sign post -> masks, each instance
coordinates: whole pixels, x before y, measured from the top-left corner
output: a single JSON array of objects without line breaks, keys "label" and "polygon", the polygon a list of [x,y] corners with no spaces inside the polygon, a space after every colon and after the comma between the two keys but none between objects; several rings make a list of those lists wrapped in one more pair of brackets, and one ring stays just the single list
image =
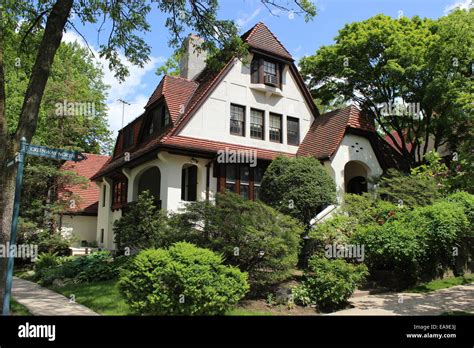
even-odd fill
[{"label": "sign post", "polygon": [[8,255],[6,280],[6,284],[3,305],[3,315],[10,315],[10,307],[11,291],[13,279],[13,273],[14,259],[16,255],[16,238],[18,221],[20,208],[21,194],[25,158],[27,154],[35,156],[44,157],[61,160],[71,160],[76,162],[84,160],[85,156],[81,152],[56,149],[40,146],[29,145],[23,136],[20,141],[20,152],[18,153],[13,161],[8,162],[7,166],[13,165],[16,161],[18,164],[16,178],[14,202],[12,222],[11,227],[10,244],[9,246],[13,253],[9,252]]}]

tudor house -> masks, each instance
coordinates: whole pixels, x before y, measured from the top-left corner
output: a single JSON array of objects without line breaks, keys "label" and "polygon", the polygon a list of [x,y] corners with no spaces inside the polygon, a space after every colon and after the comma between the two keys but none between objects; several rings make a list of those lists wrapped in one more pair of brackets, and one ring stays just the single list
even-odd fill
[{"label": "tudor house", "polygon": [[[177,211],[188,201],[213,199],[216,193],[231,190],[249,199],[258,200],[262,176],[266,167],[277,155],[294,156],[316,156],[335,180],[339,201],[345,192],[362,192],[368,189],[367,178],[381,175],[384,169],[394,165],[394,153],[389,145],[375,136],[374,125],[353,105],[321,116],[289,52],[263,23],[258,23],[241,37],[249,46],[248,64],[233,58],[219,71],[212,71],[205,66],[206,53],[193,48],[199,41],[199,37],[191,36],[185,41],[185,52],[180,63],[180,77],[165,76],[158,85],[146,104],[143,114],[119,131],[112,158],[92,177],[100,189],[98,210],[97,239],[99,246],[114,250],[113,222],[121,217],[123,211],[145,190],[151,191],[161,209]],[[256,155],[256,163],[234,163],[218,160],[222,151],[237,153],[249,153]]]}]

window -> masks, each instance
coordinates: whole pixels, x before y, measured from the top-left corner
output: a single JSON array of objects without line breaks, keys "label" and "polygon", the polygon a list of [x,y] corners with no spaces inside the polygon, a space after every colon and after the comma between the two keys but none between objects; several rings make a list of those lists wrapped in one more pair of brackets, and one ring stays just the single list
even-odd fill
[{"label": "window", "polygon": [[219,168],[218,189],[219,192],[230,191],[239,194],[244,198],[254,200],[259,199],[260,195],[260,187],[264,169],[260,167],[250,167],[249,164],[221,164]]},{"label": "window", "polygon": [[197,201],[197,166],[193,165],[184,165],[182,169],[181,193],[181,200],[186,201]]},{"label": "window", "polygon": [[281,143],[282,138],[281,135],[282,130],[281,125],[282,121],[281,123],[282,118],[281,115],[271,113],[270,115],[269,124],[269,135],[270,141]]},{"label": "window", "polygon": [[165,106],[164,108],[163,115],[161,124],[162,128],[166,127],[170,122],[170,117],[168,109]]},{"label": "window", "polygon": [[250,69],[251,75],[251,83],[258,83],[281,87],[281,74],[282,66],[280,63],[257,56],[255,56],[251,64]]},{"label": "window", "polygon": [[145,136],[150,135],[164,128],[169,125],[171,121],[169,112],[165,104],[160,104],[151,111],[151,115],[149,116],[148,127],[145,132]]},{"label": "window", "polygon": [[264,139],[264,112],[259,110],[251,109],[250,131],[250,136],[253,138],[260,139]]},{"label": "window", "polygon": [[287,143],[290,145],[299,145],[299,119],[292,117],[287,117]]},{"label": "window", "polygon": [[242,106],[231,104],[231,110],[230,129],[230,133],[234,135],[244,136],[245,134],[245,108]]},{"label": "window", "polygon": [[101,232],[100,239],[100,243],[103,244],[104,242],[104,230],[102,227]]},{"label": "window", "polygon": [[133,136],[133,126],[127,126],[124,130],[124,142],[123,140],[124,145],[124,149],[128,148],[132,146],[134,141]]},{"label": "window", "polygon": [[236,176],[237,166],[235,165],[229,165],[226,167],[225,184],[225,189],[232,192],[237,192],[237,184],[236,186],[237,180],[237,174]]},{"label": "window", "polygon": [[125,178],[118,178],[120,179],[115,179],[113,182],[113,189],[112,193],[113,197],[112,202],[113,205],[122,204],[127,202],[127,179]]},{"label": "window", "polygon": [[106,187],[104,183],[103,185],[103,192],[102,203],[102,207],[105,207],[106,195]]}]

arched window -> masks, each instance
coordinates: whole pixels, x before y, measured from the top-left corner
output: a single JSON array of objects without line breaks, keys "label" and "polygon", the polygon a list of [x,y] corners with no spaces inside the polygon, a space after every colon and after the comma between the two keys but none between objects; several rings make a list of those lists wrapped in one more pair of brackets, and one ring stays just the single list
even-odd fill
[{"label": "arched window", "polygon": [[158,201],[160,197],[161,175],[160,171],[158,167],[153,167],[148,169],[140,175],[138,183],[138,187],[137,198],[141,192],[148,190]]},{"label": "arched window", "polygon": [[198,167],[196,165],[186,164],[182,167],[181,190],[181,200],[186,201],[197,201],[197,172]]},{"label": "arched window", "polygon": [[347,185],[347,193],[358,194],[362,194],[363,192],[367,192],[367,181],[365,177],[359,176],[357,176],[351,179],[350,179]]}]

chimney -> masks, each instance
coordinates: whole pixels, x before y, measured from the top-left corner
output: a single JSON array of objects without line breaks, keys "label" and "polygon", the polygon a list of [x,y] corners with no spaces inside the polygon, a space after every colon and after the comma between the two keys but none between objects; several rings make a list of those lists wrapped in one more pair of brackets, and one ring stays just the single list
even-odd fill
[{"label": "chimney", "polygon": [[179,64],[180,68],[180,76],[187,79],[191,80],[195,78],[206,67],[206,63],[207,53],[205,50],[199,50],[200,45],[205,41],[203,39],[195,35],[189,35],[185,40],[183,45],[184,49],[183,52],[182,57]]}]

